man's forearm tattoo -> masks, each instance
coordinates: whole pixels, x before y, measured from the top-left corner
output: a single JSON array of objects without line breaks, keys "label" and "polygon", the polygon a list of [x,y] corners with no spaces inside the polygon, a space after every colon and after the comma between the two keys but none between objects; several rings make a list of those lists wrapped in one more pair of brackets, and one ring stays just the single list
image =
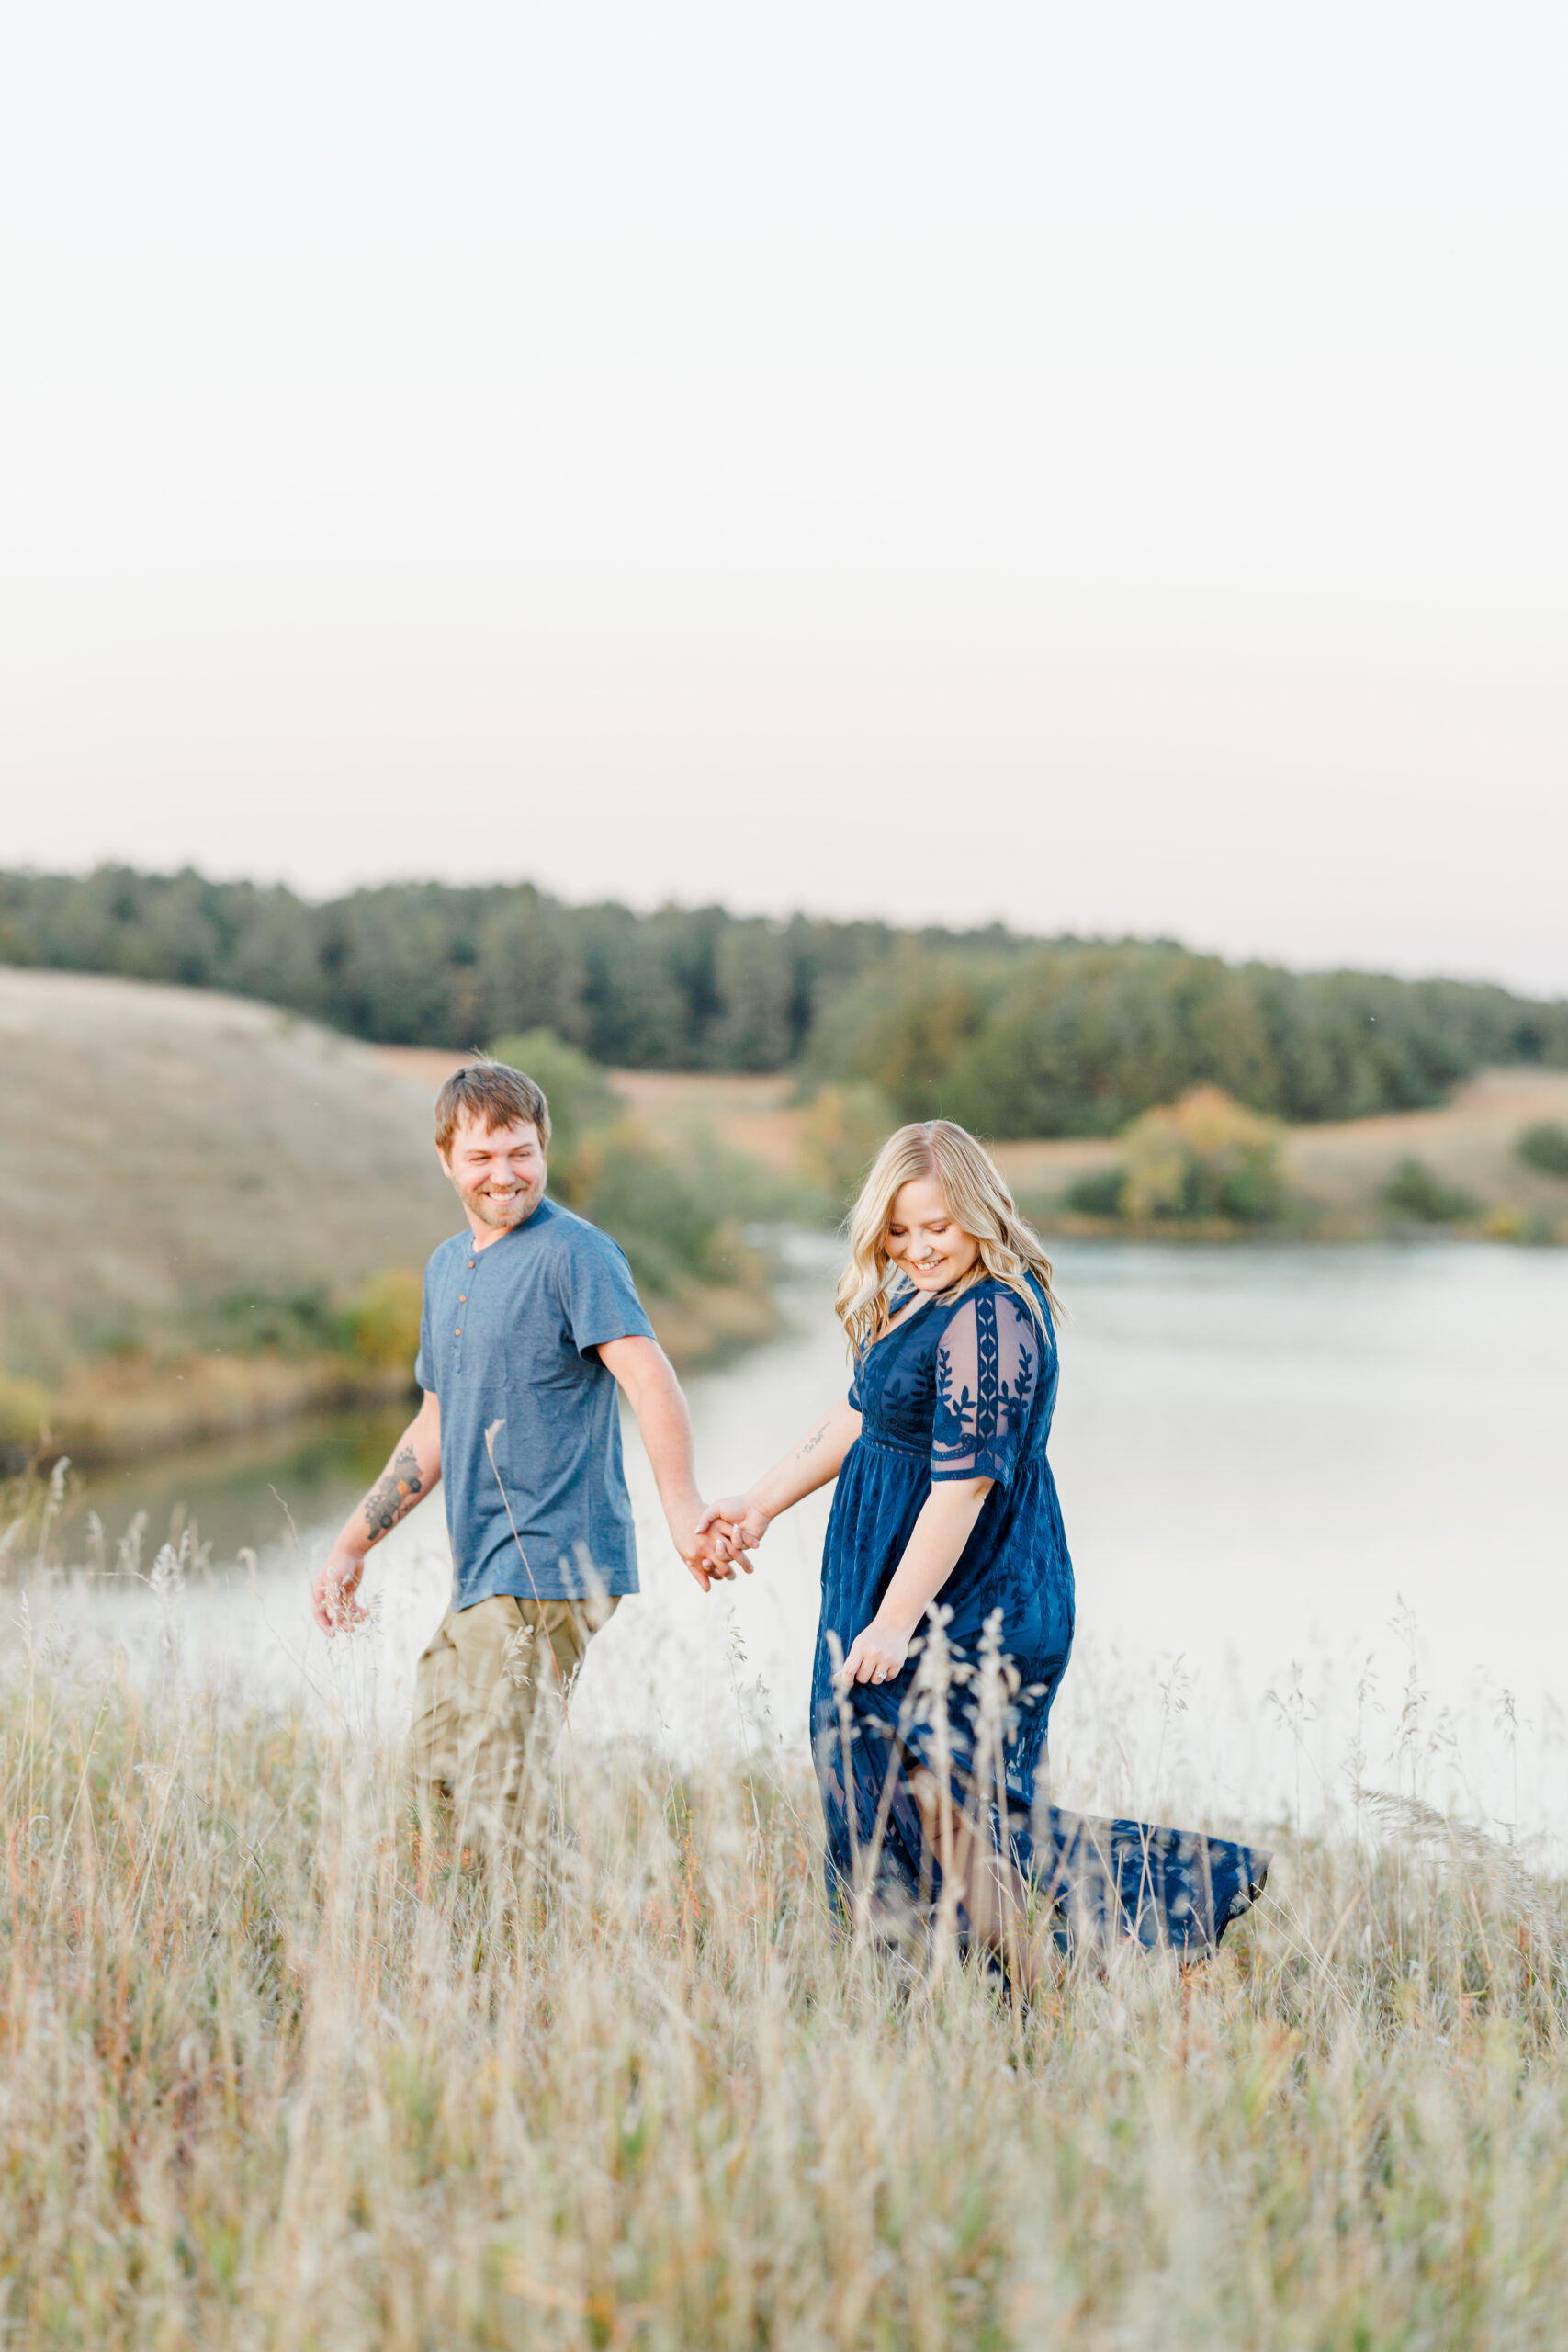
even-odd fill
[{"label": "man's forearm tattoo", "polygon": [[387,1472],[367,1497],[364,1508],[367,1524],[374,1540],[387,1534],[412,1507],[423,1489],[416,1453],[411,1446],[399,1448]]}]

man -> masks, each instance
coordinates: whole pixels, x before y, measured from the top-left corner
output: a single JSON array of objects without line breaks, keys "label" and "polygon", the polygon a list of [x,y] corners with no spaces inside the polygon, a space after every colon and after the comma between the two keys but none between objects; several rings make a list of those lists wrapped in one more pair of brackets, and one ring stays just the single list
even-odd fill
[{"label": "man", "polygon": [[734,1572],[696,1532],[704,1509],[695,1484],[685,1399],[640,1304],[625,1255],[608,1236],[546,1197],[550,1123],[545,1094],[525,1074],[487,1059],[457,1070],[442,1087],[435,1104],[436,1149],[466,1210],[468,1230],[437,1248],[427,1265],[416,1380],[425,1395],[381,1478],[347,1521],[313,1584],[313,1616],[328,1635],[366,1617],[355,1597],[368,1552],[443,1478],[455,1573],[452,1606],[419,1662],[410,1756],[410,1797],[423,1834],[511,1846],[525,1829],[566,1694],[593,1633],[638,1581],[633,1520],[623,1471],[616,1384],[635,1410],[675,1546],[701,1587]]}]

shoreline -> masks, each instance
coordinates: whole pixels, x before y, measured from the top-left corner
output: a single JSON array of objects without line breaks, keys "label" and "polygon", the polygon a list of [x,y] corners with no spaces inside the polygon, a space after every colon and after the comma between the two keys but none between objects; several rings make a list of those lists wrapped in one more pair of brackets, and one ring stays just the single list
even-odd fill
[{"label": "shoreline", "polygon": [[[147,1458],[192,1445],[277,1429],[323,1414],[416,1402],[412,1363],[385,1365],[337,1353],[301,1356],[213,1351],[158,1362],[134,1355],[76,1364],[51,1392],[38,1383],[11,1382],[14,1403],[6,1417],[14,1432],[27,1418],[36,1424],[32,1439],[0,1436],[0,1476],[17,1476],[30,1465],[47,1469],[63,1457],[87,1470]],[[773,1283],[697,1286],[682,1297],[643,1301],[660,1343],[679,1372],[705,1368],[773,1336],[779,1320]]]},{"label": "shoreline", "polygon": [[[67,1454],[87,1465],[117,1463],[364,1406],[394,1406],[410,1394],[419,1265],[452,1227],[451,1196],[429,1147],[429,1095],[460,1056],[343,1040],[256,1004],[76,976],[10,975],[8,1070],[14,1106],[0,1168],[6,1216],[0,1276],[6,1370],[0,1370],[0,1474]],[[1116,1167],[1119,1144],[1089,1136],[996,1143],[996,1157],[1028,1216],[1059,1240],[1268,1247],[1480,1242],[1515,1247],[1568,1245],[1568,1182],[1520,1163],[1516,1146],[1530,1123],[1568,1124],[1568,1072],[1532,1066],[1484,1070],[1431,1109],[1286,1131],[1280,1139],[1290,1204],[1269,1222],[1115,1217],[1068,1207],[1068,1188]],[[827,1180],[811,1163],[810,1107],[796,1101],[795,1074],[615,1070],[606,1075],[639,1129],[697,1167],[712,1144],[779,1214],[807,1221],[858,1177],[852,1146]],[[737,1240],[716,1283],[689,1279],[675,1295],[645,1298],[657,1334],[682,1373],[716,1363],[766,1340],[779,1327],[775,1271]],[[86,1248],[62,1250],[32,1142],[47,1106],[87,1153]],[[1391,1178],[1407,1157],[1473,1213],[1427,1225],[1398,1215],[1387,1197]],[[358,1208],[359,1168],[344,1137],[370,1138],[378,1172],[375,1218]],[[128,1155],[112,1183],[101,1169],[93,1118],[118,1123]]]},{"label": "shoreline", "polygon": [[[0,1436],[0,1478],[49,1469],[63,1457],[84,1471],[96,1472],[226,1441],[243,1441],[355,1413],[413,1409],[417,1396],[410,1366],[377,1364],[345,1355],[291,1356],[212,1352],[158,1363],[122,1358],[75,1366],[53,1395],[37,1390],[41,1434],[29,1442]],[[1068,1215],[1040,1222],[1043,1238],[1054,1242],[1251,1250],[1497,1247],[1496,1238],[1466,1227],[1427,1227],[1348,1234],[1320,1227],[1237,1225],[1218,1220],[1139,1224]],[[783,1321],[779,1292],[788,1277],[787,1265],[775,1262],[765,1284],[709,1285],[679,1300],[644,1300],[660,1342],[682,1374],[718,1367],[776,1337]]]}]

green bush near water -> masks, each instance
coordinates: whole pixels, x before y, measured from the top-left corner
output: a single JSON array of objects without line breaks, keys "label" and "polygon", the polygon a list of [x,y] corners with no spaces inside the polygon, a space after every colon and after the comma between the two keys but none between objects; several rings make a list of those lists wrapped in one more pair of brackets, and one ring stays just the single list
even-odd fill
[{"label": "green bush near water", "polygon": [[1126,1171],[1118,1167],[1091,1172],[1073,1181],[1064,1197],[1066,1207],[1078,1214],[1100,1217],[1119,1217],[1122,1213]]},{"label": "green bush near water", "polygon": [[1540,1122],[1525,1129],[1515,1143],[1516,1155],[1522,1163],[1540,1172],[1568,1181],[1568,1126],[1553,1122]]},{"label": "green bush near water", "polygon": [[40,1430],[49,1423],[52,1401],[50,1391],[38,1380],[0,1371],[0,1462],[15,1454],[18,1461],[27,1458],[39,1442]]},{"label": "green bush near water", "polygon": [[1383,1191],[1384,1204],[1397,1216],[1421,1223],[1446,1224],[1470,1221],[1480,1214],[1481,1204],[1466,1190],[1447,1185],[1427,1164],[1413,1156],[1401,1159]]},{"label": "green bush near water", "polygon": [[804,1179],[815,1198],[808,1204],[824,1222],[838,1223],[851,1208],[881,1147],[899,1124],[883,1093],[865,1083],[844,1085],[831,1082],[820,1088],[807,1103],[801,1125],[799,1151]]},{"label": "green bush near water", "polygon": [[625,1108],[614,1092],[604,1069],[592,1057],[547,1028],[536,1028],[525,1033],[501,1035],[489,1047],[493,1058],[527,1074],[543,1091],[548,1102],[551,1128],[549,1159],[557,1184],[570,1183],[574,1159],[589,1135],[625,1118]]},{"label": "green bush near water", "polygon": [[694,1136],[679,1156],[660,1147],[626,1111],[604,1071],[592,1059],[547,1029],[497,1038],[491,1049],[495,1058],[525,1071],[545,1091],[551,1115],[550,1184],[556,1196],[612,1235],[624,1250],[638,1283],[659,1295],[673,1298],[691,1284],[732,1282],[744,1271],[739,1228],[749,1219],[778,1212],[783,1197],[753,1164],[724,1151],[705,1136]]},{"label": "green bush near water", "polygon": [[413,1361],[419,1340],[423,1283],[419,1268],[392,1268],[372,1276],[352,1295],[334,1294],[324,1284],[310,1284],[281,1295],[250,1288],[148,1324],[139,1347],[167,1357],[186,1351],[247,1355],[268,1353],[299,1360],[334,1354],[383,1367]]},{"label": "green bush near water", "polygon": [[1076,1179],[1065,1195],[1066,1205],[1079,1214],[1147,1221],[1267,1224],[1281,1218],[1288,1204],[1280,1126],[1235,1102],[1216,1087],[1191,1089],[1175,1103],[1152,1109],[1129,1125],[1122,1138],[1122,1165]]}]

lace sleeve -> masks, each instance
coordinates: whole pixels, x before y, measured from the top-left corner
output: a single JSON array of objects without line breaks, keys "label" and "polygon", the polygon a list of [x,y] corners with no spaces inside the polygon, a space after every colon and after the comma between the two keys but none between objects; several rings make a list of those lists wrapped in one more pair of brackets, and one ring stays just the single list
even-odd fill
[{"label": "lace sleeve", "polygon": [[936,1410],[933,1423],[931,1470],[932,1481],[987,1476],[1007,1485],[1016,1465],[1039,1374],[1043,1347],[1041,1328],[1019,1298],[1004,1288],[987,1288],[963,1301],[951,1317],[938,1347]]}]

